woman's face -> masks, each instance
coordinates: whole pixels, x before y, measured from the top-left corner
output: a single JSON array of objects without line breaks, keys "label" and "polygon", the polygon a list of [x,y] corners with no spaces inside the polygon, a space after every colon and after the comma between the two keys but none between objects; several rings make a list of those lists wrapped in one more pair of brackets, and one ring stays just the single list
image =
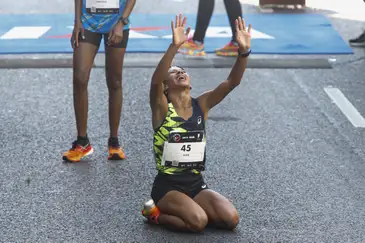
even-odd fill
[{"label": "woman's face", "polygon": [[189,76],[183,68],[175,66],[172,66],[169,70],[166,84],[169,90],[170,89],[183,88],[187,87],[190,88],[190,78]]}]

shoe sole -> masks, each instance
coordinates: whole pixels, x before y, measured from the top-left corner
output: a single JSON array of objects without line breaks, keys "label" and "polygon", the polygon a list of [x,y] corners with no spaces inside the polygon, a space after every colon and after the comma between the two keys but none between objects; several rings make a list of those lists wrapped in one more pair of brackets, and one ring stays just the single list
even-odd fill
[{"label": "shoe sole", "polygon": [[178,53],[183,55],[196,56],[205,56],[206,54],[204,50],[203,51],[195,50],[194,49],[193,53],[187,52],[188,51],[183,51],[179,50]]},{"label": "shoe sole", "polygon": [[93,147],[88,153],[87,153],[79,160],[71,160],[65,156],[63,156],[63,160],[67,162],[76,163],[81,161],[81,159],[85,158],[86,156],[91,155],[94,151]]},{"label": "shoe sole", "polygon": [[238,56],[238,54],[235,50],[234,52],[230,51],[224,52],[220,51],[216,51],[216,55],[219,56],[227,56],[225,57],[230,56]]},{"label": "shoe sole", "polygon": [[365,47],[365,43],[350,43],[350,46],[357,47]]}]

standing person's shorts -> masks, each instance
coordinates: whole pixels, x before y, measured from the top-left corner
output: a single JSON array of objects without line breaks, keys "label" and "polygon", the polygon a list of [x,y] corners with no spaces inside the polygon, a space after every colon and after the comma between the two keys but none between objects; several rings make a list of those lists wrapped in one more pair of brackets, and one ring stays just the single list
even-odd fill
[{"label": "standing person's shorts", "polygon": [[[107,46],[109,35],[108,33],[98,33],[90,31],[85,29],[84,31],[84,35],[85,39],[82,39],[81,37],[81,33],[80,31],[79,42],[84,42],[92,44],[99,47],[101,42],[101,39],[104,38],[104,45]],[[111,47],[120,48],[126,48],[128,43],[129,37],[129,29],[127,30],[123,30],[123,36],[122,40],[119,44],[115,45],[111,45]]]},{"label": "standing person's shorts", "polygon": [[183,174],[173,175],[158,173],[154,181],[151,193],[151,198],[154,200],[155,204],[170,191],[175,190],[185,194],[193,199],[197,194],[203,190],[208,189],[208,187],[203,178],[202,174],[185,173]]}]

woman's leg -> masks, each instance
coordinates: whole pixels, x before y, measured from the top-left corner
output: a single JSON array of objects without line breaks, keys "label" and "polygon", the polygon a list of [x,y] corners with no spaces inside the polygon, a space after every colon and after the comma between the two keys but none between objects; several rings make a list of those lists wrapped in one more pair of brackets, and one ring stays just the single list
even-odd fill
[{"label": "woman's leg", "polygon": [[235,22],[238,17],[242,17],[242,8],[239,0],[224,0],[224,2],[228,18],[230,23],[232,34],[232,41],[236,42],[236,27]]},{"label": "woman's leg", "polygon": [[111,160],[122,160],[126,157],[124,152],[120,145],[118,137],[118,132],[120,124],[120,120],[122,111],[123,97],[123,90],[122,79],[124,59],[125,54],[129,38],[129,30],[123,30],[123,37],[122,41],[118,44],[110,46],[105,44],[108,39],[108,34],[104,35],[105,47],[106,52],[105,65],[106,80],[108,89],[109,97],[109,119],[110,133],[108,141],[108,148],[109,152],[108,159]]},{"label": "woman's leg", "polygon": [[237,211],[230,201],[226,198],[220,194],[212,190],[208,189],[200,192],[194,197],[194,201],[204,210],[208,217],[209,224],[211,224],[218,228],[226,229],[231,230],[235,229],[239,222],[239,216]]},{"label": "woman's leg", "polygon": [[73,144],[72,148],[63,154],[63,160],[71,162],[78,162],[83,158],[93,152],[93,149],[88,138],[87,133],[88,107],[88,85],[90,74],[94,60],[98,50],[102,36],[101,34],[85,30],[83,39],[79,35],[79,46],[74,49],[73,58],[73,100],[77,132],[77,139]]},{"label": "woman's leg", "polygon": [[199,41],[200,43],[204,43],[204,41],[205,35],[211,19],[214,9],[214,4],[215,0],[200,0],[199,2],[198,9],[197,18],[194,35],[193,36],[193,40],[195,41]]},{"label": "woman's leg", "polygon": [[189,197],[183,193],[173,190],[167,193],[158,201],[157,206],[160,210],[160,214],[157,220],[158,224],[165,226],[167,228],[174,230],[192,232],[202,232],[208,223],[208,219],[207,215],[201,207]]},{"label": "woman's leg", "polygon": [[204,41],[207,30],[214,10],[214,6],[215,0],[199,0],[199,4],[198,8],[196,25],[195,30],[193,37],[188,39],[179,49],[179,53],[184,54],[196,56],[205,56],[204,45]]}]

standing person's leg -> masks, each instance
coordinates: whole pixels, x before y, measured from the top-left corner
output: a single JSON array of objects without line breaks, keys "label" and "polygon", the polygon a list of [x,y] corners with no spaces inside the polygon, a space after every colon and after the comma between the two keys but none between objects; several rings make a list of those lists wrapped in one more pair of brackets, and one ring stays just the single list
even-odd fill
[{"label": "standing person's leg", "polygon": [[224,0],[224,2],[228,18],[230,23],[232,34],[232,38],[230,42],[228,44],[221,48],[216,50],[216,54],[220,56],[237,56],[238,46],[235,40],[236,38],[236,33],[235,21],[238,17],[242,17],[242,8],[239,0]]},{"label": "standing person's leg", "polygon": [[224,0],[224,2],[227,14],[231,28],[232,34],[232,38],[231,40],[235,42],[236,40],[236,26],[235,22],[238,17],[242,17],[242,8],[239,0]]},{"label": "standing person's leg", "polygon": [[92,66],[101,41],[102,35],[97,33],[92,32],[85,30],[82,39],[79,35],[79,46],[74,48],[73,59],[73,97],[77,131],[77,139],[73,142],[72,147],[69,151],[65,152],[63,156],[63,160],[71,162],[79,162],[84,157],[92,153],[93,149],[87,136],[88,103],[88,82]]},{"label": "standing person's leg", "polygon": [[359,47],[365,47],[365,31],[364,31],[357,37],[349,40],[349,44],[352,46]]},{"label": "standing person's leg", "polygon": [[180,53],[190,55],[201,56],[205,55],[204,46],[204,40],[206,32],[214,10],[214,0],[199,0],[199,3],[197,15],[197,20],[193,37],[188,39],[182,46],[179,50]]},{"label": "standing person's leg", "polygon": [[[120,119],[122,110],[123,97],[122,78],[124,57],[128,41],[129,35],[129,30],[123,30],[123,39],[119,44],[115,45],[105,45],[106,55],[106,79],[109,95],[109,115],[110,135],[108,141],[108,148],[109,152],[108,159],[111,160],[121,160],[126,158],[125,154],[119,143],[118,136],[118,131],[120,123]],[[107,41],[108,39],[108,35],[104,35],[104,40]]]},{"label": "standing person's leg", "polygon": [[212,16],[213,15],[214,7],[215,0],[200,0],[199,3],[197,15],[197,20],[194,34],[192,38],[195,41],[202,43],[204,43],[204,38]]}]

